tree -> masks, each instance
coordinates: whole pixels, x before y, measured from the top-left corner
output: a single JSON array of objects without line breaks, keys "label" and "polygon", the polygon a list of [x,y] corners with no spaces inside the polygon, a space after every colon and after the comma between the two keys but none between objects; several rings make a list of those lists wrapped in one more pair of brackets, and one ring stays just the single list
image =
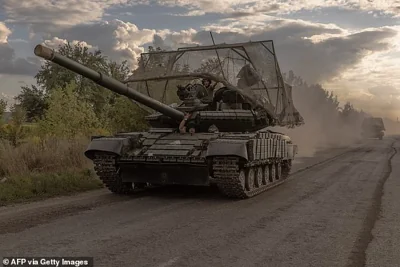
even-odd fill
[{"label": "tree", "polygon": [[26,111],[27,119],[28,122],[32,122],[43,118],[44,113],[48,106],[46,99],[47,96],[45,92],[42,88],[32,85],[31,87],[23,86],[21,93],[17,96],[15,98],[19,103]]},{"label": "tree", "polygon": [[26,121],[26,112],[22,106],[18,105],[13,105],[11,108],[11,120],[7,125],[3,126],[2,131],[2,137],[7,140],[11,142],[11,143],[14,147],[18,146],[21,142],[21,141],[26,135],[26,129],[24,128],[24,124]]},{"label": "tree", "polygon": [[[45,109],[47,108],[45,99],[50,96],[54,90],[65,89],[73,81],[76,85],[75,90],[80,101],[85,101],[90,103],[99,119],[105,120],[106,108],[108,105],[113,103],[118,95],[109,90],[102,87],[90,80],[50,61],[46,61],[39,71],[35,76],[38,87],[32,85],[32,88],[22,87],[22,92],[17,97],[18,101],[24,106],[27,111],[30,120],[36,117],[42,118]],[[127,65],[127,61],[120,63],[110,60],[108,60],[106,56],[102,55],[100,50],[90,51],[88,47],[84,46],[80,43],[74,44],[68,43],[60,45],[57,52],[92,69],[103,73],[119,80],[126,80],[131,72]]]},{"label": "tree", "polygon": [[141,131],[147,129],[147,124],[144,118],[147,113],[141,109],[136,105],[132,103],[132,101],[125,97],[119,97],[114,104],[110,109],[108,115],[111,118],[108,122],[107,128],[110,132],[114,133],[118,132],[137,131]]},{"label": "tree", "polygon": [[0,123],[1,125],[4,121],[4,116],[6,111],[7,105],[7,101],[3,99],[0,99]]},{"label": "tree", "polygon": [[[80,108],[91,109],[97,120],[105,128],[110,127],[110,131],[117,129],[124,129],[128,125],[134,125],[129,121],[122,122],[121,119],[115,119],[114,114],[119,114],[120,118],[142,121],[143,112],[136,107],[132,107],[132,102],[127,100],[125,96],[119,95],[98,85],[92,81],[63,67],[49,61],[46,61],[35,77],[37,86],[23,87],[21,93],[15,98],[27,112],[27,118],[30,122],[36,120],[45,121],[55,125],[55,127],[48,125],[42,129],[49,129],[52,134],[62,134],[65,130],[56,130],[57,127],[61,127],[60,123],[56,123],[54,118],[63,113],[58,111],[63,109],[52,102],[61,101],[60,96],[68,98],[74,96],[73,100]],[[131,72],[127,65],[127,60],[120,63],[110,60],[105,56],[99,50],[93,51],[79,43],[75,44],[68,43],[60,45],[57,52],[88,67],[121,81],[127,79]],[[131,117],[120,115],[125,110]],[[58,118],[62,121],[68,123],[68,120],[64,120],[60,117]],[[57,111],[55,115],[51,115],[51,111]],[[120,112],[116,112],[115,104]],[[69,135],[75,134],[69,131]],[[133,116],[135,112],[139,115]],[[76,102],[81,102],[79,106]]]},{"label": "tree", "polygon": [[[82,95],[87,96],[91,94],[91,89],[97,86],[93,82],[61,66],[50,61],[46,61],[35,77],[38,85],[43,87],[49,94],[53,89],[64,88],[74,80],[76,84],[76,90]],[[59,46],[57,50],[58,53],[82,64],[90,68],[107,73],[107,64],[106,57],[101,54],[101,51],[97,50],[93,52],[89,51],[89,47],[83,46],[80,42],[74,45],[67,43]]]},{"label": "tree", "polygon": [[40,128],[46,134],[71,138],[81,135],[88,136],[100,128],[100,122],[95,113],[92,107],[88,102],[80,101],[77,92],[78,85],[73,81],[64,88],[55,88],[48,100],[48,108],[43,119],[39,122]]},{"label": "tree", "polygon": [[194,71],[199,73],[203,72],[210,73],[218,75],[221,75],[221,65],[217,56],[213,58],[208,58],[206,62],[200,64],[202,65],[197,69]]}]

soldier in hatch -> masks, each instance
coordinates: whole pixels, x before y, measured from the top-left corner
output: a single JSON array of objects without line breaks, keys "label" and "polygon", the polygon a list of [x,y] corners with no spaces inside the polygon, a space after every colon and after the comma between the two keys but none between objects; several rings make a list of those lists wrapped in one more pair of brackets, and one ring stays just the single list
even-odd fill
[{"label": "soldier in hatch", "polygon": [[210,84],[212,83],[210,79],[202,79],[202,84],[206,89],[209,96],[212,96],[213,94],[213,92],[217,84],[218,83]]}]

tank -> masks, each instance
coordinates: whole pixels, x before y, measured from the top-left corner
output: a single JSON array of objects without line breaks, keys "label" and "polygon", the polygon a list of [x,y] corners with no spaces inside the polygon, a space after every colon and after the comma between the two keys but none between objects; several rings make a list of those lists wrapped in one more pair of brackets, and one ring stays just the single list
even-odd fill
[{"label": "tank", "polygon": [[295,127],[304,124],[304,120],[293,104],[290,85],[284,83],[276,57],[273,41],[254,42],[181,48],[177,50],[146,53],[141,54],[141,63],[128,80],[118,81],[59,54],[51,49],[42,45],[37,45],[34,51],[37,56],[53,62],[83,76],[112,91],[125,96],[144,108],[153,111],[146,118],[149,125],[149,131],[120,133],[110,136],[93,136],[84,155],[93,161],[96,173],[110,191],[117,194],[131,194],[137,190],[150,186],[177,185],[209,186],[215,184],[226,197],[243,199],[252,197],[286,181],[290,173],[292,162],[297,152],[297,147],[287,135],[269,130],[268,127],[278,126]]},{"label": "tank", "polygon": [[379,117],[369,117],[364,119],[361,126],[362,130],[361,135],[365,138],[377,138],[382,141],[384,134],[385,129],[386,131],[384,124],[383,119]]}]

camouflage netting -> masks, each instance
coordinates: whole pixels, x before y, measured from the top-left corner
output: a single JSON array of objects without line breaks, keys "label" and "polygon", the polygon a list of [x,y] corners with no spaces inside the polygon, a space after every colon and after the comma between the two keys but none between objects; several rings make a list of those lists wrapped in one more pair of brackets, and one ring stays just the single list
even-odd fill
[{"label": "camouflage netting", "polygon": [[273,41],[264,41],[229,45],[225,44],[207,47],[203,46],[182,48],[176,51],[142,53],[140,65],[129,80],[129,86],[151,97],[168,104],[179,102],[176,92],[178,84],[185,85],[189,83],[200,83],[202,78],[208,78],[218,83],[215,89],[225,86],[231,89],[239,90],[254,106],[264,109],[272,116],[278,119],[280,126],[286,125],[291,126],[300,124],[303,120],[293,105],[291,94],[291,87],[284,84],[274,52]]}]

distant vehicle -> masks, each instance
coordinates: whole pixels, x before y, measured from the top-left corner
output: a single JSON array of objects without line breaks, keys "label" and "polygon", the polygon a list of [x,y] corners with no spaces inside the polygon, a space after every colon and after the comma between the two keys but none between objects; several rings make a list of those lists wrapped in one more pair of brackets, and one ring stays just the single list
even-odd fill
[{"label": "distant vehicle", "polygon": [[368,117],[370,118],[365,118],[363,122],[361,127],[362,129],[362,133],[361,133],[364,138],[377,138],[381,140],[383,139],[385,128],[384,123],[382,118],[378,117]]}]

